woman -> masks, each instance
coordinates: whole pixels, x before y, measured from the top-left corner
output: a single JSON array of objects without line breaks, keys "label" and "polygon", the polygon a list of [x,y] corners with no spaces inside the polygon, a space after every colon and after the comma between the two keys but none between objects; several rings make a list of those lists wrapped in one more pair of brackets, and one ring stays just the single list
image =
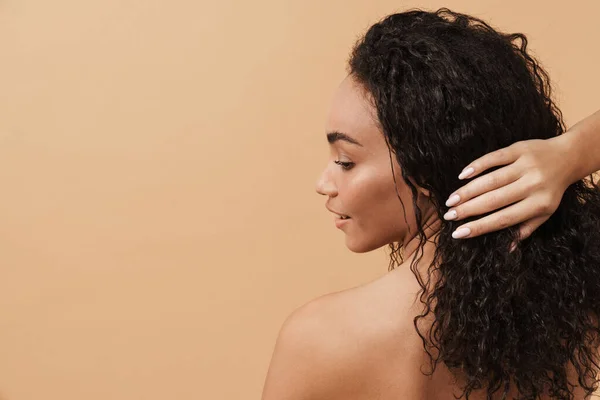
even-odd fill
[{"label": "woman", "polygon": [[[469,399],[583,399],[595,389],[598,366],[598,314],[600,310],[600,191],[596,183],[581,178],[600,167],[600,116],[592,116],[565,134],[561,114],[551,99],[548,79],[542,68],[527,52],[525,35],[503,35],[476,18],[442,9],[432,13],[417,10],[392,15],[371,27],[351,52],[348,75],[335,94],[326,128],[332,156],[317,184],[317,192],[327,197],[326,207],[335,215],[335,225],[344,232],[348,249],[355,252],[371,251],[387,244],[391,246],[391,272],[369,284],[321,297],[293,312],[281,329],[263,392],[263,399],[452,399],[459,396]],[[508,163],[461,188],[462,180]],[[476,221],[472,216],[501,209]],[[587,157],[578,156],[583,147]]]}]

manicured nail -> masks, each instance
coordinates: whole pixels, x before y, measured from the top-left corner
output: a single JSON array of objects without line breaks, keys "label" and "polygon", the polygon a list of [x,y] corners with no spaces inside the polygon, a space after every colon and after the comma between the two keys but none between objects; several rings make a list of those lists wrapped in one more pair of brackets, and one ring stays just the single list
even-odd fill
[{"label": "manicured nail", "polygon": [[461,227],[452,233],[452,237],[456,239],[459,239],[467,237],[469,234],[470,236],[471,231],[469,228],[465,227]]},{"label": "manicured nail", "polygon": [[464,179],[469,177],[470,176],[474,173],[474,168],[470,167],[462,171],[458,178],[460,179]]},{"label": "manicured nail", "polygon": [[447,207],[451,207],[459,203],[460,201],[460,196],[456,194],[453,194],[447,201],[445,204]]},{"label": "manicured nail", "polygon": [[443,218],[446,220],[453,220],[457,218],[457,213],[455,210],[451,210],[444,214]]}]

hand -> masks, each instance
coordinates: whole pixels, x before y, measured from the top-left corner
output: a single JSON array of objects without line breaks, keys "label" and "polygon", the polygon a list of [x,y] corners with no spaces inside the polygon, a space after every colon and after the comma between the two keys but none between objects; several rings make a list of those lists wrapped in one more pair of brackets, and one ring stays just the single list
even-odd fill
[{"label": "hand", "polygon": [[462,179],[473,178],[491,168],[504,165],[505,166],[475,179],[459,189],[450,196],[446,205],[452,207],[443,218],[450,220],[458,220],[502,209],[485,217],[468,223],[456,229],[452,235],[456,238],[470,238],[520,224],[519,241],[526,238],[555,212],[567,187],[574,182],[572,168],[576,162],[570,159],[568,133],[553,138],[544,140],[538,139],[518,142],[508,147],[484,155],[467,166],[458,178]]}]

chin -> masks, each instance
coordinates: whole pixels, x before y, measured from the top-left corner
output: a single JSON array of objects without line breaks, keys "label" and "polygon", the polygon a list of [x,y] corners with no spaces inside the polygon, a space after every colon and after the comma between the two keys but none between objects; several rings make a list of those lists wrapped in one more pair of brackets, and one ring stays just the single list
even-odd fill
[{"label": "chin", "polygon": [[372,251],[380,248],[388,243],[388,242],[381,243],[377,242],[360,241],[354,240],[348,236],[346,236],[346,247],[351,251],[355,253],[364,253]]}]

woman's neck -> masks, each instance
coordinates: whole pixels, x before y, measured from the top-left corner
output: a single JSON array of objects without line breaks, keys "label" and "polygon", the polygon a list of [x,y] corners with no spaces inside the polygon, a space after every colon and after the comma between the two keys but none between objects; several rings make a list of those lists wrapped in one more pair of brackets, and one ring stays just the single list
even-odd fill
[{"label": "woman's neck", "polygon": [[[423,222],[423,229],[427,241],[423,248],[423,257],[430,255],[426,253],[429,253],[432,255],[435,250],[437,239],[441,225],[441,221],[436,214],[431,214],[425,218]],[[415,256],[417,256],[417,249],[419,248],[420,238],[418,234],[413,234],[406,238],[402,245],[402,253],[404,262],[412,261]]]}]

